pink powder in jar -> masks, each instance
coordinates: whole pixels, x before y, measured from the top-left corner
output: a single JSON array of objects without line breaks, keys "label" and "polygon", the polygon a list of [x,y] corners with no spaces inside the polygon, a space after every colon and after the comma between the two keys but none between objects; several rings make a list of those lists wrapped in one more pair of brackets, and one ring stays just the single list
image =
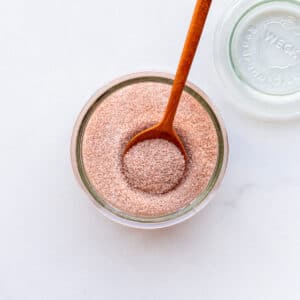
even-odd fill
[{"label": "pink powder in jar", "polygon": [[[197,100],[187,93],[183,93],[174,124],[175,129],[184,143],[188,156],[188,162],[182,161],[181,154],[169,142],[158,140],[138,144],[127,156],[123,157],[124,148],[129,140],[137,133],[157,123],[162,117],[169,97],[171,86],[167,84],[155,82],[141,82],[124,87],[107,96],[93,111],[86,124],[82,140],[82,157],[85,174],[93,188],[105,201],[115,208],[131,216],[146,217],[158,217],[170,214],[184,208],[197,198],[207,187],[214,173],[218,158],[218,139],[216,129],[210,116]],[[157,160],[164,159],[164,164],[155,164],[155,154],[159,150],[165,154]],[[147,161],[147,153],[151,155]],[[150,146],[155,149],[145,149]]]}]

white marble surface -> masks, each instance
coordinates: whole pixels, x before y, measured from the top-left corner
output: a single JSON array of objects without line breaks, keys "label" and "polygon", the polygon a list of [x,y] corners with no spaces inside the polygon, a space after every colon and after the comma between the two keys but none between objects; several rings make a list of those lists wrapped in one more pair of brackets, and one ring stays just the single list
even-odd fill
[{"label": "white marble surface", "polygon": [[300,122],[276,123],[264,122],[241,114],[223,100],[231,94],[222,90],[213,66],[213,32],[228,0],[215,0],[190,78],[210,96],[221,112],[228,129],[231,151],[227,175],[217,197],[203,212],[184,224],[163,231],[146,232],[128,229],[112,223],[100,215],[88,201],[73,178],[69,158],[69,145],[72,126],[79,111],[93,92],[106,82],[120,75],[136,71],[151,70],[174,72],[195,0],[116,0],[112,1],[90,0],[39,1],[35,0],[0,1],[0,54],[1,144],[0,275],[0,300],[83,299],[145,299],[266,300],[294,300],[300,298],[300,170]]}]

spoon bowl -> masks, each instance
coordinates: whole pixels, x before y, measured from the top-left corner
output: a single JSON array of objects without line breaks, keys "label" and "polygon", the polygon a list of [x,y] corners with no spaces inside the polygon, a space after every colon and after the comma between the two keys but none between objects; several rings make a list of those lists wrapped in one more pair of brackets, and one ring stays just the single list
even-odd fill
[{"label": "spoon bowl", "polygon": [[159,123],[159,124],[153,126],[139,133],[130,140],[125,149],[125,155],[129,150],[130,148],[139,143],[146,140],[155,139],[164,139],[176,145],[184,157],[184,158],[187,162],[187,156],[185,148],[183,143],[177,134],[174,128],[172,126],[171,128],[165,127],[163,123]]}]

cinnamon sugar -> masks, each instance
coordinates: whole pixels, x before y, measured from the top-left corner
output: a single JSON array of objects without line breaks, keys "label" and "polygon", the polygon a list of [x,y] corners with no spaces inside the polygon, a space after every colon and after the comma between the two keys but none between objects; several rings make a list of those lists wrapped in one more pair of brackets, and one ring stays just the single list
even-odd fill
[{"label": "cinnamon sugar", "polygon": [[185,160],[181,152],[174,144],[162,139],[155,139],[151,140],[147,140],[139,143],[131,148],[126,154],[123,159],[124,171],[126,177],[130,185],[145,192],[153,194],[164,194],[175,188],[179,183],[184,175],[185,167]]},{"label": "cinnamon sugar", "polygon": [[[134,154],[124,159],[123,165],[123,152],[127,143],[136,133],[153,125],[161,119],[169,97],[170,85],[153,82],[143,82],[124,87],[111,94],[95,108],[86,125],[82,141],[82,157],[86,176],[95,191],[109,204],[115,208],[130,215],[142,217],[156,217],[173,213],[185,207],[198,197],[207,188],[208,184],[214,173],[218,157],[218,140],[216,130],[208,113],[192,96],[184,92],[179,106],[174,125],[177,132],[183,141],[188,154],[185,173],[182,172],[182,163],[180,156],[171,145],[153,143],[165,149],[167,165],[151,165],[152,158],[147,161],[146,157],[138,151],[138,155]],[[146,167],[153,178],[146,177],[148,173],[138,167]],[[160,167],[164,174],[156,174]],[[171,163],[172,158],[176,160],[175,165]],[[176,171],[171,175],[170,170]]]}]

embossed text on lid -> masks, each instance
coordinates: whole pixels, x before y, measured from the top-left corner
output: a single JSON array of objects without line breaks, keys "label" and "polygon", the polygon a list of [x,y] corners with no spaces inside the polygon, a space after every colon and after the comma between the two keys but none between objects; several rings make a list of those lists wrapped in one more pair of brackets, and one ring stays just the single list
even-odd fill
[{"label": "embossed text on lid", "polygon": [[223,98],[233,104],[242,111],[252,115],[268,119],[286,120],[300,118],[300,0],[229,0],[227,8],[221,16],[215,32],[214,57],[215,66],[220,78],[219,83],[224,89]]},{"label": "embossed text on lid", "polygon": [[287,95],[296,93],[300,91],[300,7],[296,4],[280,1],[258,4],[249,10],[241,17],[232,33],[230,44],[230,54],[232,66],[237,76],[252,88],[262,93],[274,95]]}]

